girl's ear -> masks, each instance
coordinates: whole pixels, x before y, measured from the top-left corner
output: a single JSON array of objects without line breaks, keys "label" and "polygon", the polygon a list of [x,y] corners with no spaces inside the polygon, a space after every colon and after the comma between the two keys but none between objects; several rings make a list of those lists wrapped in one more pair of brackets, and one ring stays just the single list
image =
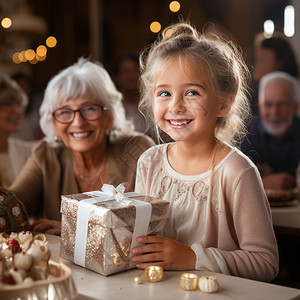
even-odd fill
[{"label": "girl's ear", "polygon": [[229,96],[225,99],[223,99],[223,100],[219,107],[219,111],[217,117],[224,117],[229,111],[234,100],[234,96]]}]

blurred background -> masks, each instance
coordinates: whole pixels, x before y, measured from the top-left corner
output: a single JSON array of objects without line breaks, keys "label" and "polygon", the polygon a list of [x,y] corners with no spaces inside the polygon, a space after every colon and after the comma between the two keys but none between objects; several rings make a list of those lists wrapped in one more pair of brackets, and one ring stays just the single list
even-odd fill
[{"label": "blurred background", "polygon": [[112,73],[116,59],[121,55],[129,52],[138,54],[143,47],[155,39],[160,30],[181,18],[190,20],[200,31],[213,30],[224,33],[240,45],[245,54],[246,61],[251,69],[253,61],[253,50],[255,35],[266,30],[265,34],[272,35],[272,31],[277,31],[283,33],[287,31],[286,36],[292,43],[298,55],[300,46],[300,26],[295,15],[300,14],[300,0],[180,0],[176,1],[166,0],[38,0],[0,0],[0,71],[10,74],[21,72],[29,74],[33,80],[32,84],[35,91],[43,91],[50,78],[60,70],[72,64],[81,56],[90,57],[94,60],[100,60],[107,70]]}]

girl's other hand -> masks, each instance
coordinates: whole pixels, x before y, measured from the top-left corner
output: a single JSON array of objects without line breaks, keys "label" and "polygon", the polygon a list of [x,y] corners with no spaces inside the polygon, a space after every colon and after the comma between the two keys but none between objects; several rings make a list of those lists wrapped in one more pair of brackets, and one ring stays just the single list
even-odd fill
[{"label": "girl's other hand", "polygon": [[167,270],[195,270],[196,256],[193,250],[189,246],[168,238],[157,236],[145,236],[143,237],[138,237],[136,241],[145,245],[138,246],[132,249],[132,254],[134,255],[132,258],[132,262],[137,263],[137,268],[144,268],[150,265],[157,265],[161,266]]},{"label": "girl's other hand", "polygon": [[40,219],[38,220],[33,222],[33,224],[31,224],[32,231],[35,232],[40,232],[48,234],[59,235],[61,234],[61,221],[45,219]]}]

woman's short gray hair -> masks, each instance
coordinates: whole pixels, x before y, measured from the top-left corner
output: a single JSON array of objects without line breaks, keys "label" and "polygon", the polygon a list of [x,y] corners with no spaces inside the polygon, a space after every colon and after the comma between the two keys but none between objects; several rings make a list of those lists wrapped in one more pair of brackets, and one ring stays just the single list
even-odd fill
[{"label": "woman's short gray hair", "polygon": [[113,120],[110,135],[110,141],[113,142],[121,137],[129,135],[134,131],[134,126],[132,122],[126,119],[125,112],[122,102],[122,94],[118,92],[109,74],[99,62],[92,62],[84,58],[79,58],[78,62],[60,72],[50,80],[45,91],[44,98],[40,110],[40,126],[45,136],[45,140],[53,146],[60,145],[54,141],[55,135],[55,130],[52,113],[58,107],[70,99],[88,98],[96,100],[111,111]]}]

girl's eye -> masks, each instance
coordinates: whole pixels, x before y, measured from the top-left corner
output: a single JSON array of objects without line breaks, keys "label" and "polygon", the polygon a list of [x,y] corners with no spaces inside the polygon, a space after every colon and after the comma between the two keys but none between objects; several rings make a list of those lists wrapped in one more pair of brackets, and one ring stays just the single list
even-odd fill
[{"label": "girl's eye", "polygon": [[196,91],[188,91],[186,95],[189,96],[195,96],[200,94]]},{"label": "girl's eye", "polygon": [[170,93],[165,91],[162,92],[161,93],[160,91],[159,96],[164,97],[170,96]]}]

